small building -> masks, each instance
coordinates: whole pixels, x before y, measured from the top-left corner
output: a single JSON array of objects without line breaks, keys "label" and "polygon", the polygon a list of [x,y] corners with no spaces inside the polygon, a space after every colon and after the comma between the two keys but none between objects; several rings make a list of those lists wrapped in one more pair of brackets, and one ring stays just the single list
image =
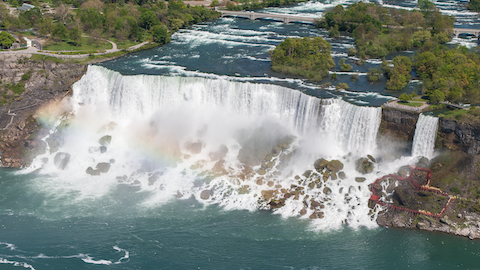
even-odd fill
[{"label": "small building", "polygon": [[34,8],[35,6],[30,4],[24,3],[23,3],[21,7],[17,7],[17,10],[26,11],[27,11]]}]

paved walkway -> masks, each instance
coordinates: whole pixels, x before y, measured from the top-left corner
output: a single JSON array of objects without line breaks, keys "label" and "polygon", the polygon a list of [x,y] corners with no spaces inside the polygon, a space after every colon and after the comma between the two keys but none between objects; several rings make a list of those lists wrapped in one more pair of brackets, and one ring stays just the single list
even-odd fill
[{"label": "paved walkway", "polygon": [[405,105],[399,104],[398,101],[399,100],[395,100],[384,104],[383,106],[388,107],[396,108],[410,111],[421,112],[426,108],[430,106],[427,102],[419,101],[412,101],[414,102],[423,103],[423,105],[416,107]]},{"label": "paved walkway", "polygon": [[[112,49],[108,49],[104,52],[95,53],[89,54],[61,54],[61,51],[45,51],[45,50],[40,52],[36,47],[29,47],[25,50],[5,51],[0,51],[0,55],[5,54],[11,55],[38,54],[55,57],[60,58],[75,58],[79,59],[82,58],[86,58],[91,55],[103,55],[116,52],[121,51],[115,42],[109,40],[105,40],[112,44]],[[150,42],[146,41],[128,48],[129,51],[137,49]]]}]

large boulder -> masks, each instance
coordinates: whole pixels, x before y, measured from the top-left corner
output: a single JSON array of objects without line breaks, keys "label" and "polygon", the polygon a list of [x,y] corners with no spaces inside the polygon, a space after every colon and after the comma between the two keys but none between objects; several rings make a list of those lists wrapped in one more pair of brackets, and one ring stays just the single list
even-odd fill
[{"label": "large boulder", "polygon": [[102,137],[101,137],[98,142],[101,144],[99,145],[105,146],[109,145],[111,142],[112,137],[110,135],[106,135]]},{"label": "large boulder", "polygon": [[96,170],[97,168],[100,172],[105,173],[107,173],[109,170],[111,165],[110,164],[110,163],[103,162],[96,164]]},{"label": "large boulder", "polygon": [[328,162],[328,161],[322,158],[319,158],[321,159],[317,159],[314,163],[314,166],[315,170],[319,171],[317,172],[322,172],[325,167],[327,166]]},{"label": "large boulder", "polygon": [[198,141],[199,142],[186,142],[184,146],[190,153],[195,154],[199,154],[201,151],[203,146],[202,142]]},{"label": "large boulder", "polygon": [[417,167],[426,168],[428,168],[429,161],[428,158],[424,157],[421,157],[417,163]]},{"label": "large boulder", "polygon": [[336,173],[343,169],[344,165],[338,160],[333,160],[329,162],[328,162],[326,166],[328,170],[329,170]]},{"label": "large boulder", "polygon": [[57,168],[64,171],[69,162],[70,158],[70,154],[68,153],[63,152],[59,152],[55,155],[54,159],[54,163]]},{"label": "large boulder", "polygon": [[86,173],[91,175],[96,176],[100,175],[100,173],[101,173],[99,169],[93,169],[92,167],[88,167],[86,171]]},{"label": "large boulder", "polygon": [[209,153],[209,156],[212,161],[220,160],[225,158],[225,157],[228,152],[228,148],[224,144],[220,145],[220,146],[218,151]]},{"label": "large boulder", "polygon": [[209,198],[211,194],[211,190],[203,190],[200,195],[200,198],[204,200],[210,199]]},{"label": "large boulder", "polygon": [[367,158],[361,157],[363,158],[358,159],[356,163],[356,170],[359,172],[363,174],[367,174],[372,172],[373,170],[373,162],[372,162]]}]

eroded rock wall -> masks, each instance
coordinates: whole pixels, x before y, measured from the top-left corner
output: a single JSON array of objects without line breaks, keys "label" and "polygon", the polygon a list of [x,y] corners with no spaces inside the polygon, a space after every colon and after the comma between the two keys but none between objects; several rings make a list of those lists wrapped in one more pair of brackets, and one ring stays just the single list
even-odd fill
[{"label": "eroded rock wall", "polygon": [[[36,111],[49,102],[62,99],[68,94],[72,84],[86,72],[86,66],[82,64],[68,63],[56,63],[52,61],[39,60],[35,61],[30,59],[30,55],[1,55],[0,60],[0,77],[1,81],[0,88],[0,123],[0,147],[2,167],[12,167],[17,168],[28,165],[34,156],[45,151],[45,143],[39,139],[47,131],[42,131]],[[12,91],[12,85],[18,85],[19,83],[24,85],[24,92]],[[23,74],[30,74],[28,77]]]},{"label": "eroded rock wall", "polygon": [[402,141],[412,141],[415,133],[415,127],[420,113],[407,111],[386,107],[382,108],[382,120],[380,128],[380,134],[389,136],[398,139]]},{"label": "eroded rock wall", "polygon": [[441,118],[440,121],[439,132],[438,130],[437,136],[436,147],[439,148],[446,148],[446,149],[463,151],[469,154],[476,155],[480,154],[480,126],[474,125],[467,123],[461,123],[456,120],[447,119]]}]

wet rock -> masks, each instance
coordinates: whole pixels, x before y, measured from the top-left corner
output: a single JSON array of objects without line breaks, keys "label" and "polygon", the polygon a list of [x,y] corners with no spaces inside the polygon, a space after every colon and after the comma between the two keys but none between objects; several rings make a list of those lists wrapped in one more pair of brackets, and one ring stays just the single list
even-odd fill
[{"label": "wet rock", "polygon": [[149,186],[153,185],[158,179],[158,176],[154,174],[155,175],[150,176],[148,179]]},{"label": "wet rock", "polygon": [[308,185],[308,187],[313,189],[315,187],[315,183],[314,182],[310,182]]},{"label": "wet rock", "polygon": [[302,175],[307,178],[311,176],[312,172],[312,170],[308,170],[306,171],[302,174]]},{"label": "wet rock", "polygon": [[425,157],[421,157],[417,163],[417,167],[425,168],[429,168],[428,167],[429,160]]},{"label": "wet rock", "polygon": [[209,156],[212,161],[224,159],[227,153],[228,153],[228,149],[224,144],[220,145],[220,146],[218,151],[209,153]]},{"label": "wet rock", "polygon": [[407,165],[405,166],[400,167],[400,168],[397,173],[397,175],[398,175],[403,178],[407,177],[407,176],[410,171],[409,166]]},{"label": "wet rock", "polygon": [[106,153],[107,151],[107,147],[105,146],[100,146],[100,153]]},{"label": "wet rock", "polygon": [[307,212],[307,210],[305,209],[301,209],[299,213],[301,216],[305,215]]},{"label": "wet rock", "polygon": [[266,165],[267,169],[268,167],[269,169],[274,167],[275,163],[275,161],[270,161],[272,162],[268,162]]},{"label": "wet rock", "polygon": [[258,172],[259,175],[265,175],[266,173],[265,169],[260,169]]},{"label": "wet rock", "polygon": [[317,159],[314,163],[314,167],[318,172],[322,172],[327,165],[328,163],[328,161],[322,158],[321,159]]},{"label": "wet rock", "polygon": [[337,173],[339,179],[340,178],[342,180],[344,180],[346,177],[345,173],[342,171],[341,171]]},{"label": "wet rock", "polygon": [[71,157],[69,153],[62,152],[58,152],[55,156],[54,159],[54,163],[57,168],[64,171],[69,162]]},{"label": "wet rock", "polygon": [[109,171],[111,164],[109,163],[103,162],[96,164],[96,170],[97,168],[100,172],[104,173],[107,173]]},{"label": "wet rock", "polygon": [[278,200],[272,200],[269,204],[272,210],[273,209],[274,209],[282,207],[285,205],[285,199],[280,199]]},{"label": "wet rock", "polygon": [[211,194],[211,190],[203,190],[200,195],[200,198],[204,200],[210,199],[209,198]]},{"label": "wet rock", "polygon": [[269,201],[274,195],[274,190],[262,190],[261,193],[262,197],[266,200]]},{"label": "wet rock", "polygon": [[326,195],[330,195],[332,192],[332,190],[330,188],[326,187],[323,189],[323,193]]},{"label": "wet rock", "polygon": [[361,158],[357,160],[356,165],[356,170],[361,173],[363,174],[367,174],[372,172],[373,170],[373,164],[369,159],[365,158]]},{"label": "wet rock", "polygon": [[220,160],[216,162],[213,168],[213,171],[218,174],[224,175],[228,173],[227,172],[224,167],[225,163],[225,160]]},{"label": "wet rock", "polygon": [[328,170],[332,171],[330,172],[335,172],[335,173],[343,169],[344,165],[338,160],[333,160],[329,162],[328,162],[326,166]]},{"label": "wet rock", "polygon": [[257,185],[263,185],[263,179],[258,179],[256,182]]},{"label": "wet rock", "polygon": [[91,175],[96,176],[100,175],[101,171],[100,173],[100,170],[96,169],[91,168],[93,167],[88,167],[86,171],[86,173]]},{"label": "wet rock", "polygon": [[268,181],[267,185],[270,187],[274,186],[274,182],[272,181]]},{"label": "wet rock", "polygon": [[201,151],[203,146],[202,142],[198,141],[199,142],[186,142],[184,145],[184,146],[190,153],[195,154],[199,154]]},{"label": "wet rock", "polygon": [[331,180],[337,180],[337,175],[333,170],[330,174]]},{"label": "wet rock", "polygon": [[324,217],[324,213],[322,212],[316,212],[312,213],[309,217],[309,218],[314,219],[322,219]]},{"label": "wet rock", "polygon": [[181,192],[177,191],[176,197],[178,198],[182,198],[183,196],[183,194]]},{"label": "wet rock", "polygon": [[360,183],[365,181],[367,179],[364,177],[357,177],[356,176],[355,181]]},{"label": "wet rock", "polygon": [[110,135],[106,135],[102,137],[101,137],[98,142],[101,144],[99,145],[105,146],[109,145],[111,142],[112,137]]}]

